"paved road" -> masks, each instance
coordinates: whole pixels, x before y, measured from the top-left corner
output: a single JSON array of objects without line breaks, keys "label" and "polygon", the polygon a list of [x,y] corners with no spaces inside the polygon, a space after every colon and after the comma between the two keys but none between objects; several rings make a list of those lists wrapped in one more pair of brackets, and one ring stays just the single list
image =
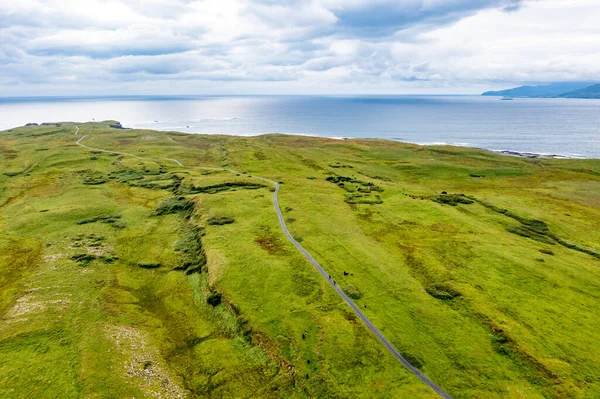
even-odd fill
[{"label": "paved road", "polygon": [[[121,152],[106,150],[90,147],[80,143],[87,136],[82,136],[75,144],[91,150],[130,156],[140,159],[159,161],[163,160],[174,162],[180,167],[204,170],[215,170],[224,171],[238,175],[260,180],[274,185],[275,189],[273,200],[275,209],[279,220],[280,225],[287,238],[297,249],[315,268],[344,301],[348,304],[365,325],[387,349],[390,353],[408,369],[413,374],[434,391],[441,397],[445,399],[453,399],[445,391],[408,362],[359,308],[343,291],[335,282],[325,270],[293,237],[289,231],[285,222],[279,203],[278,197],[280,189],[280,184],[273,180],[257,176],[247,174],[228,169],[215,167],[194,167],[184,166],[179,160],[168,158],[145,158],[132,154]],[[75,134],[79,132],[79,126]]]}]

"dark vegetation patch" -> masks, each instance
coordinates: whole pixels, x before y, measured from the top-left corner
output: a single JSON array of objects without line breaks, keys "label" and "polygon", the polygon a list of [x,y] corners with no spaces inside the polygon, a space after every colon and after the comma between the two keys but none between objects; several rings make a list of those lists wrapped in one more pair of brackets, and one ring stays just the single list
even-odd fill
[{"label": "dark vegetation patch", "polygon": [[447,283],[432,283],[425,288],[426,292],[434,298],[446,301],[454,299],[462,295],[459,292]]},{"label": "dark vegetation patch", "polygon": [[424,361],[420,358],[409,352],[405,350],[399,350],[399,351],[403,358],[409,362],[412,366],[418,369],[420,369],[424,366]]},{"label": "dark vegetation patch", "polygon": [[345,194],[345,202],[349,204],[370,204],[368,205],[382,204],[383,200],[377,195],[373,197],[371,196],[360,194]]},{"label": "dark vegetation patch", "polygon": [[202,237],[204,233],[203,229],[187,222],[183,226],[179,240],[175,243],[174,250],[180,254],[181,264],[174,269],[175,270],[185,271],[187,275],[195,273],[201,273],[207,261],[202,242]]},{"label": "dark vegetation patch", "polygon": [[311,159],[302,157],[301,160],[302,164],[316,171],[324,170],[324,168],[322,167],[313,160]]},{"label": "dark vegetation patch", "polygon": [[157,262],[149,261],[142,261],[142,262],[137,263],[138,267],[146,269],[152,269],[161,267],[161,263]]},{"label": "dark vegetation patch", "polygon": [[470,177],[479,178],[484,178],[485,176],[485,175],[478,173],[472,173],[471,172]]},{"label": "dark vegetation patch", "polygon": [[119,182],[124,183],[128,183],[132,181],[144,179],[144,175],[139,171],[132,169],[124,169],[109,173],[109,179],[113,179]]},{"label": "dark vegetation patch", "polygon": [[367,182],[359,180],[353,177],[339,176],[328,176],[325,180],[334,184],[348,192],[345,195],[345,202],[349,204],[371,204],[371,205],[384,203],[377,192],[383,192],[383,189],[371,182]]},{"label": "dark vegetation patch", "polygon": [[3,172],[3,174],[8,177],[15,177],[23,173],[21,172],[23,171],[7,171]]},{"label": "dark vegetation patch", "polygon": [[106,178],[101,172],[92,170],[81,170],[83,171],[78,171],[79,174],[83,176],[82,184],[86,185],[100,185],[106,183],[107,179]]},{"label": "dark vegetation patch", "polygon": [[335,162],[331,164],[329,164],[329,167],[334,168],[353,168],[353,166],[352,165],[348,165],[342,164],[339,162]]},{"label": "dark vegetation patch", "polygon": [[73,241],[71,245],[76,248],[87,247],[92,247],[96,248],[102,246],[105,239],[101,236],[97,236],[93,234],[79,234]]},{"label": "dark vegetation patch", "polygon": [[182,188],[180,194],[196,194],[200,193],[211,194],[237,189],[242,189],[253,190],[263,188],[267,186],[259,183],[245,182],[226,182],[224,183],[206,186],[194,186]]},{"label": "dark vegetation patch", "polygon": [[552,250],[548,249],[540,249],[539,252],[544,254],[553,256],[554,254],[554,252]]},{"label": "dark vegetation patch", "polygon": [[178,191],[182,178],[173,174],[168,174],[168,170],[162,166],[159,169],[151,170],[142,165],[139,170],[129,168],[109,173],[108,178],[111,180],[126,184],[131,187],[138,187],[156,190],[161,190]]},{"label": "dark vegetation patch", "polygon": [[212,291],[207,295],[206,302],[211,306],[215,307],[222,303],[222,297],[221,293],[214,291]]},{"label": "dark vegetation patch", "polygon": [[33,150],[37,152],[43,151],[47,151],[50,149],[46,147],[42,147],[44,148],[40,148]]},{"label": "dark vegetation patch", "polygon": [[507,231],[517,235],[551,245],[556,245],[553,239],[544,234],[542,234],[531,228],[525,225],[519,226],[510,226],[506,227]]},{"label": "dark vegetation patch", "polygon": [[282,241],[274,234],[269,226],[261,226],[254,240],[260,247],[266,251],[271,255],[280,255],[285,254],[285,250]]},{"label": "dark vegetation patch", "polygon": [[79,225],[100,222],[111,225],[112,227],[121,229],[127,227],[126,223],[120,220],[122,216],[117,214],[115,215],[108,215],[104,214],[100,215],[94,217],[82,219],[76,222]]},{"label": "dark vegetation patch", "polygon": [[346,285],[342,287],[342,291],[349,297],[352,299],[357,300],[361,299],[363,294],[362,293],[355,285],[351,284],[346,284]]},{"label": "dark vegetation patch", "polygon": [[463,194],[442,194],[432,198],[433,201],[441,204],[446,205],[456,206],[459,204],[464,204],[466,205],[474,203],[474,200],[467,197]]},{"label": "dark vegetation patch", "polygon": [[552,233],[546,223],[542,221],[534,219],[530,219],[520,216],[513,212],[482,201],[470,196],[469,198],[479,203],[485,207],[493,211],[504,215],[520,222],[522,226],[511,226],[507,227],[508,231],[515,234],[549,244],[553,245],[558,244],[570,249],[587,254],[600,260],[600,251],[584,247],[580,245],[563,239]]},{"label": "dark vegetation patch", "polygon": [[98,260],[106,264],[111,264],[120,259],[114,256],[102,256],[104,255],[98,256],[93,254],[85,253],[81,253],[79,254],[73,255],[70,259],[78,263],[82,266],[88,266],[93,260]]},{"label": "dark vegetation patch", "polygon": [[235,219],[231,217],[215,217],[208,218],[207,223],[209,225],[222,225],[231,224],[235,222]]},{"label": "dark vegetation patch", "polygon": [[191,213],[195,207],[195,203],[191,200],[184,197],[179,197],[177,198],[169,198],[162,201],[158,206],[156,210],[151,215],[156,216],[171,214],[182,213]]},{"label": "dark vegetation patch", "polygon": [[485,315],[479,314],[477,315],[490,330],[491,344],[494,351],[509,358],[515,364],[524,370],[529,381],[537,385],[549,386],[553,385],[559,376],[547,368],[535,358],[522,349],[517,343],[504,329],[497,325]]},{"label": "dark vegetation patch", "polygon": [[71,260],[78,262],[80,265],[85,266],[89,265],[92,261],[96,259],[96,256],[92,254],[77,254],[72,256],[71,255]]}]

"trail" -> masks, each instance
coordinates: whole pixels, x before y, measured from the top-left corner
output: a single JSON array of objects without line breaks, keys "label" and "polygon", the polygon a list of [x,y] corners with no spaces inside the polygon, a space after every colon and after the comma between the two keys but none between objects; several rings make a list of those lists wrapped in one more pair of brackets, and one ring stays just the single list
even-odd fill
[{"label": "trail", "polygon": [[[325,270],[293,237],[289,231],[285,222],[279,203],[279,198],[280,184],[273,180],[266,178],[238,172],[230,169],[215,167],[202,167],[186,166],[176,159],[168,158],[147,158],[128,153],[106,150],[90,147],[81,143],[87,136],[83,135],[75,144],[90,150],[121,155],[134,157],[141,160],[164,161],[170,161],[176,163],[179,167],[194,169],[224,171],[237,175],[260,180],[274,185],[275,189],[273,200],[279,223],[283,231],[287,238],[297,249],[315,268],[328,283],[348,305],[367,327],[395,358],[399,361],[413,374],[440,396],[445,399],[453,399],[444,390],[408,362],[359,308],[342,290]],[[80,132],[77,125],[77,129],[76,136]]]}]

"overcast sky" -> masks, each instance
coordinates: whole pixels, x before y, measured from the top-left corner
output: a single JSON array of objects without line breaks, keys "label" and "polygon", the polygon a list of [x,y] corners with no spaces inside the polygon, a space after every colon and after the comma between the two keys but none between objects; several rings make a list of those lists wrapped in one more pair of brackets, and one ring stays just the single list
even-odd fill
[{"label": "overcast sky", "polygon": [[570,80],[600,80],[600,0],[129,0],[0,0],[0,96],[37,95],[157,94],[394,93],[472,93],[524,83]]}]

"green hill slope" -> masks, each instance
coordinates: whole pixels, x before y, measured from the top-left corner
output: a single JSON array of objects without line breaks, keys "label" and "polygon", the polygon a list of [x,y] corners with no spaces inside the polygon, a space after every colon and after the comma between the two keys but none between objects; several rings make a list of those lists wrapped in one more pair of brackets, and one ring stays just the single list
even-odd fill
[{"label": "green hill slope", "polygon": [[[251,138],[112,129],[110,123],[82,124],[78,136],[74,123],[17,128],[0,133],[0,397],[86,397],[419,398],[437,397],[393,358],[283,235],[272,205],[272,187],[262,181],[202,167],[224,167],[281,182],[280,202],[289,230],[413,365],[455,397],[594,398],[600,396],[599,308],[600,286],[600,160],[520,159],[467,148],[428,147],[377,140],[340,140],[278,135]],[[85,136],[81,144],[115,153],[88,149],[74,144]]]}]

